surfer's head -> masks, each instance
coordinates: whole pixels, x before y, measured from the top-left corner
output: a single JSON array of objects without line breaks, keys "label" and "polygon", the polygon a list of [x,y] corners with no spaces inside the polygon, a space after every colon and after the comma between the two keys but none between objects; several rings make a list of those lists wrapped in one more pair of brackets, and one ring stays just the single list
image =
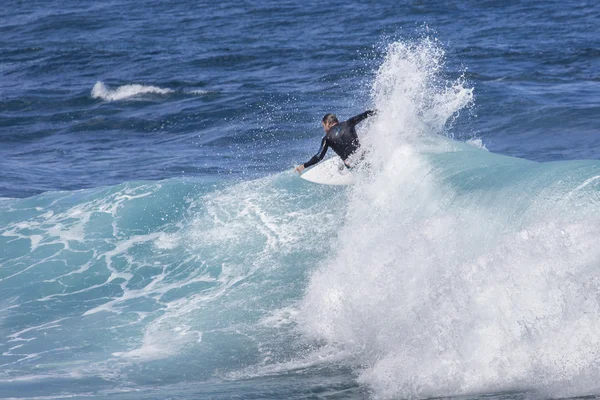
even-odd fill
[{"label": "surfer's head", "polygon": [[336,115],[331,113],[328,113],[323,117],[322,122],[323,127],[326,132],[333,126],[339,123],[339,122]]}]

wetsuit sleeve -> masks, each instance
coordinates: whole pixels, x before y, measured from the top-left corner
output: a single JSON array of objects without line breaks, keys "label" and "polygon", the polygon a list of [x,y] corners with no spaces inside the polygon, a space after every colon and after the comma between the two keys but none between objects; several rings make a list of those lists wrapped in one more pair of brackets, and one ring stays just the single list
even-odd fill
[{"label": "wetsuit sleeve", "polygon": [[366,111],[349,119],[348,122],[351,125],[355,125],[357,124],[368,117],[374,115],[375,113],[375,111],[371,110],[367,110],[369,111]]},{"label": "wetsuit sleeve", "polygon": [[305,168],[307,168],[321,161],[325,155],[328,149],[327,138],[323,137],[321,144],[321,146],[317,154],[312,157],[309,161],[303,164]]}]

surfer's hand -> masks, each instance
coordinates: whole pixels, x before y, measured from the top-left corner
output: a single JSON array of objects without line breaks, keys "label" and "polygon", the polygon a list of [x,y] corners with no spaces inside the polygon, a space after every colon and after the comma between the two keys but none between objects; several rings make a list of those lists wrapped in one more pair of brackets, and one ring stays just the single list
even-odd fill
[{"label": "surfer's hand", "polygon": [[301,174],[302,172],[305,168],[303,164],[300,165],[299,165],[295,168],[295,172]]}]

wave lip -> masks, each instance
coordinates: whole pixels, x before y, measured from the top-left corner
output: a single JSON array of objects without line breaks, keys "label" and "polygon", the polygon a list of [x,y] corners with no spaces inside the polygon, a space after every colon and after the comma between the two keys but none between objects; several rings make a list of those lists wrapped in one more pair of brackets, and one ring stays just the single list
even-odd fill
[{"label": "wave lip", "polygon": [[91,94],[92,98],[99,98],[108,101],[119,101],[146,94],[169,94],[175,92],[171,89],[154,86],[137,84],[129,84],[121,86],[115,89],[111,89],[101,81],[97,81],[92,89]]},{"label": "wave lip", "polygon": [[473,91],[462,77],[449,81],[444,72],[444,51],[435,40],[425,39],[390,44],[372,87],[372,102],[379,115],[364,124],[368,132],[361,143],[369,145],[370,176],[349,188],[344,223],[333,240],[333,253],[312,272],[298,311],[298,327],[309,337],[351,355],[347,360],[357,373],[357,383],[368,386],[376,398],[423,398],[457,396],[524,390],[540,397],[582,396],[599,392],[600,316],[600,251],[597,244],[600,233],[597,210],[600,199],[600,165],[595,161],[539,163],[488,153],[477,139],[464,144],[445,137],[454,120],[473,103]]}]

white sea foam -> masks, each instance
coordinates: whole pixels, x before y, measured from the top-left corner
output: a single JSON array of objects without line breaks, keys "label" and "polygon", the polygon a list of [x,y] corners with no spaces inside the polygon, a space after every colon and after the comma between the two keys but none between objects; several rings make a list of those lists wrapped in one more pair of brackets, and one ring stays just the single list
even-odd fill
[{"label": "white sea foam", "polygon": [[175,92],[171,89],[137,84],[131,84],[120,86],[115,89],[111,89],[102,82],[98,80],[92,89],[91,94],[92,98],[99,98],[108,101],[119,101],[146,94],[167,94]]},{"label": "white sea foam", "polygon": [[[435,161],[435,153],[464,151],[480,160],[480,149],[467,149],[435,135],[472,101],[472,90],[461,81],[447,82],[442,77],[444,53],[436,43],[428,39],[407,43],[392,43],[373,86],[373,102],[380,113],[370,124],[364,142],[369,144],[374,174],[353,187],[345,226],[339,231],[335,254],[312,275],[297,319],[305,333],[353,355],[348,360],[356,366],[360,381],[373,389],[376,398],[418,398],[514,390],[535,390],[543,396],[569,396],[597,393],[600,388],[597,378],[600,374],[600,278],[596,269],[600,263],[600,224],[593,208],[572,210],[564,206],[563,197],[578,185],[586,189],[586,183],[575,182],[572,189],[548,182],[535,192],[531,185],[508,181],[488,191],[472,189],[472,180],[466,180],[468,190],[460,190],[460,177],[450,179]],[[486,153],[490,163],[504,158]],[[537,164],[531,163],[522,170],[528,174]],[[492,173],[487,180],[497,180]]]},{"label": "white sea foam", "polygon": [[473,138],[468,140],[467,139],[466,143],[474,147],[485,150],[488,150],[481,138]]},{"label": "white sea foam", "polygon": [[[256,317],[255,325],[244,318],[244,327],[237,327],[237,315],[240,309],[248,308],[248,315],[262,296],[268,297],[269,290],[279,291],[278,285],[268,288],[270,272],[286,266],[279,261],[283,254],[297,250],[300,240],[296,231],[330,230],[331,226],[318,224],[330,217],[330,211],[326,209],[286,213],[291,203],[300,202],[311,194],[296,195],[276,188],[276,180],[282,177],[276,176],[243,183],[196,198],[189,205],[189,225],[173,234],[158,233],[143,239],[144,243],[153,240],[155,249],[171,251],[179,246],[186,251],[186,259],[176,260],[190,270],[177,271],[183,267],[163,266],[163,274],[155,276],[152,282],[137,290],[124,288],[123,294],[86,312],[86,316],[101,312],[117,312],[131,300],[144,297],[157,299],[164,307],[161,315],[148,318],[144,325],[142,338],[130,349],[113,353],[121,362],[168,359],[201,342],[210,341],[221,332],[231,335],[250,329],[269,330],[292,326],[295,309],[289,308],[260,319]],[[105,255],[107,262],[131,248],[133,244],[124,242]],[[183,297],[169,295],[198,283],[205,283],[200,290],[194,291]],[[311,240],[310,236],[302,239],[302,247],[309,250],[320,244]],[[257,274],[265,274],[258,287],[251,283]],[[211,322],[215,315],[227,315],[232,312],[231,321],[227,318]]]}]

